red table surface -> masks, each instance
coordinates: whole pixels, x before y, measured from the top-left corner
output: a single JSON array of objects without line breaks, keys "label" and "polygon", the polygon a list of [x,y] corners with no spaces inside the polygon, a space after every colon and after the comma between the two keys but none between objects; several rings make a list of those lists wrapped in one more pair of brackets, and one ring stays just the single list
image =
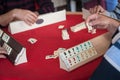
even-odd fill
[{"label": "red table surface", "polygon": [[[45,57],[47,55],[53,54],[54,50],[56,50],[59,48],[65,48],[67,49],[83,42],[93,38],[106,32],[106,30],[97,30],[97,33],[95,34],[91,34],[87,32],[87,29],[85,29],[81,31],[75,33],[70,30],[70,27],[83,21],[85,21],[82,19],[82,15],[67,15],[67,20],[62,22],[57,23],[43,27],[27,31],[13,35],[12,36],[25,47],[26,47],[27,51],[27,56],[28,62],[23,64],[17,65],[19,66],[15,66],[7,59],[0,59],[0,80],[88,80],[91,75],[100,62],[102,58],[102,57],[99,58],[80,67],[70,72],[68,72],[62,69],[60,69],[59,59],[52,59],[46,60]],[[68,40],[62,40],[61,31],[58,27],[60,25],[64,25],[68,30],[69,36],[70,34],[70,39]],[[30,44],[27,40],[30,38],[36,38],[38,41],[34,44]],[[4,29],[8,34],[7,29]]]}]

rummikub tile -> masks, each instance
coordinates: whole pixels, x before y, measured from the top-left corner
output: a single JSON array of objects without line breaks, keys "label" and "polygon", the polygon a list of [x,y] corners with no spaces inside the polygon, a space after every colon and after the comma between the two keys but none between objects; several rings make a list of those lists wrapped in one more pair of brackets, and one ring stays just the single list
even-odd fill
[{"label": "rummikub tile", "polygon": [[90,41],[86,41],[86,42],[80,44],[70,48],[66,50],[62,53],[61,53],[59,57],[61,58],[66,65],[68,69],[68,70],[84,62],[90,58],[97,54],[97,53],[92,44]]}]

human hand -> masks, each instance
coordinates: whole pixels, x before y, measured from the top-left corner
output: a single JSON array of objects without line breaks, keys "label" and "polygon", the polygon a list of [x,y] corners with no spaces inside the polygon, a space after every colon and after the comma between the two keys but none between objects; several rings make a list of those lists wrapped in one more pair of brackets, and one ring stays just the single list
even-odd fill
[{"label": "human hand", "polygon": [[120,25],[120,21],[118,21],[109,17],[108,17],[104,15],[98,14],[94,14],[90,16],[86,19],[85,23],[86,21],[86,25],[87,24],[93,27],[93,28],[106,29],[111,32],[113,33],[116,28]]},{"label": "human hand", "polygon": [[0,58],[5,58],[7,57],[3,54],[7,54],[7,51],[2,47],[0,47]]},{"label": "human hand", "polygon": [[28,24],[28,25],[32,25],[33,24],[37,21],[37,17],[39,17],[33,12],[28,10],[20,9],[14,9],[13,12],[13,17],[16,19],[21,20]]},{"label": "human hand", "polygon": [[91,14],[100,13],[105,14],[105,10],[102,6],[98,5],[94,7],[89,9],[89,10]]}]

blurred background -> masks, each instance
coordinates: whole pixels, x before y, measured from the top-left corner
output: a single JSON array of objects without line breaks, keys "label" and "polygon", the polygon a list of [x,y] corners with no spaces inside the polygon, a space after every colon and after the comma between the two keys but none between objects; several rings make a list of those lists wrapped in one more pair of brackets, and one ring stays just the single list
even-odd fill
[{"label": "blurred background", "polygon": [[68,11],[76,12],[77,11],[82,11],[82,9],[83,7],[87,9],[88,9],[95,6],[96,5],[100,5],[105,9],[109,11],[112,11],[114,9],[118,2],[118,0],[52,0],[52,1],[54,4],[56,11],[60,10],[65,9]]}]

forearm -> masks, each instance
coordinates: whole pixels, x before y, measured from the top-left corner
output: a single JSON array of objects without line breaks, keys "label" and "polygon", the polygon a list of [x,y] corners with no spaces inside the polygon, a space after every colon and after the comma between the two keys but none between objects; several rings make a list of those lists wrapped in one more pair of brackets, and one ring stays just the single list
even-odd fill
[{"label": "forearm", "polygon": [[[116,28],[120,26],[120,20],[115,19],[105,15],[101,14],[99,14],[97,18],[99,19],[100,23],[99,24],[105,25],[107,29],[108,28],[111,27]],[[104,24],[102,24],[102,23],[103,23]]]},{"label": "forearm", "polygon": [[13,11],[9,11],[9,12],[2,15],[0,15],[0,25],[3,26],[7,26],[10,22],[14,20]]},{"label": "forearm", "polygon": [[119,21],[115,19],[111,19],[109,22],[109,24],[108,28],[107,28],[110,33],[114,34],[116,30],[116,28],[117,30],[120,25],[120,21]]},{"label": "forearm", "polygon": [[110,22],[109,22],[112,27],[118,28],[120,25],[120,21],[115,19],[111,19]]}]

